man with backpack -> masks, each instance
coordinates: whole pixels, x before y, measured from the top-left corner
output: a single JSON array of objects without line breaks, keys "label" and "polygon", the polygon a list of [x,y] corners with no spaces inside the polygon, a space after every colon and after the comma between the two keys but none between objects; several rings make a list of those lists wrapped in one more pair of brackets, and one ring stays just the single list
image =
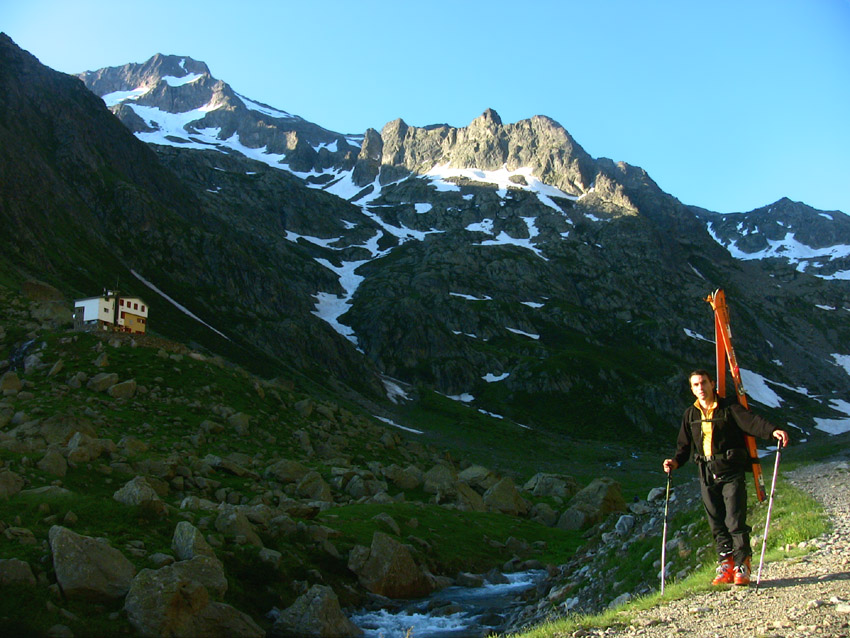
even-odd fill
[{"label": "man with backpack", "polygon": [[788,433],[776,427],[763,418],[743,408],[735,397],[721,398],[716,395],[716,385],[709,372],[699,369],[689,375],[689,387],[697,400],[684,411],[675,455],[663,461],[664,471],[669,473],[685,464],[692,452],[699,471],[702,499],[719,558],[719,563],[713,585],[729,584],[748,585],[750,581],[751,565],[750,527],[746,524],[747,506],[745,474],[751,463],[745,440],[745,434],[766,439],[776,438],[784,448],[789,442]]}]

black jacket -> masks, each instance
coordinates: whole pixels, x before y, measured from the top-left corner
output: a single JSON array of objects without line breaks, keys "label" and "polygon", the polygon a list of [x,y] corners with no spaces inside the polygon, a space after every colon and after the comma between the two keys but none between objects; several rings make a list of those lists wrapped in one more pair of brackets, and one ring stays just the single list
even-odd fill
[{"label": "black jacket", "polygon": [[712,474],[721,474],[751,470],[750,456],[746,448],[745,434],[768,439],[777,428],[765,419],[743,408],[734,396],[723,398],[717,398],[718,405],[713,414],[712,455],[708,460],[704,458],[702,452],[702,415],[698,407],[692,404],[684,412],[677,442],[677,449],[674,458],[680,467],[685,464],[693,451],[695,462],[710,462]]}]

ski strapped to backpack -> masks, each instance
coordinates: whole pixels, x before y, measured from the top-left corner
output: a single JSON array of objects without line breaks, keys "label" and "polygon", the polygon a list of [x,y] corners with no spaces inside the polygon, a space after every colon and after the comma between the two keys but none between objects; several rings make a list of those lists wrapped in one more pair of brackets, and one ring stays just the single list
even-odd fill
[{"label": "ski strapped to backpack", "polygon": [[[725,397],[726,365],[728,359],[729,368],[735,387],[738,401],[744,409],[749,409],[740,371],[732,344],[730,323],[728,309],[726,304],[725,293],[719,289],[705,299],[711,306],[714,311],[715,322],[716,356],[717,375],[716,382],[716,394],[720,397]],[[749,453],[758,501],[763,502],[766,498],[766,493],[763,475],[757,452],[756,439],[751,435],[745,434],[746,447]]]}]

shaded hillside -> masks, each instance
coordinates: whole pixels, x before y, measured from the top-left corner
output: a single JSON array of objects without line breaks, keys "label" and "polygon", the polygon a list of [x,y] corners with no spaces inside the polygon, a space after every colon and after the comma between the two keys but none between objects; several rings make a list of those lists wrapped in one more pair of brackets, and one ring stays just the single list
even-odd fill
[{"label": "shaded hillside", "polygon": [[[159,329],[166,334],[194,340],[273,374],[275,366],[294,365],[323,379],[329,369],[370,393],[379,388],[334,333],[293,301],[302,300],[329,278],[321,268],[291,244],[267,241],[249,228],[231,226],[232,215],[219,216],[214,209],[159,162],[149,147],[137,140],[77,79],[47,69],[3,35],[0,63],[2,86],[0,93],[0,176],[2,180],[2,223],[9,231],[3,238],[6,277],[37,276],[61,288],[67,299],[98,294],[103,288],[118,285],[156,304]],[[226,339],[192,321],[135,277],[134,271],[225,335]],[[278,204],[275,216],[285,215],[289,203]],[[313,206],[286,196],[294,208]],[[308,198],[321,197],[308,191]],[[290,183],[289,191],[300,189]]]}]

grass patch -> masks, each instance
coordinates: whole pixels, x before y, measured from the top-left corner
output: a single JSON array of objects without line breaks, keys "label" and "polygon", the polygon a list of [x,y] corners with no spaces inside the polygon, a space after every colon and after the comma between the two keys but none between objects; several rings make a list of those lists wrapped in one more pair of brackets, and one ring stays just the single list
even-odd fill
[{"label": "grass patch", "polygon": [[[337,544],[343,553],[357,544],[369,546],[375,531],[382,531],[405,543],[409,543],[411,535],[427,541],[427,551],[421,551],[420,557],[436,573],[453,576],[462,571],[483,572],[510,559],[505,550],[505,543],[512,537],[523,541],[529,545],[528,555],[520,558],[534,558],[544,563],[559,564],[567,561],[583,542],[580,533],[551,528],[529,520],[493,513],[463,512],[434,505],[401,503],[389,505],[352,505],[333,509],[320,515],[319,519],[324,525],[338,530],[342,535]],[[399,526],[402,533],[395,535],[373,518],[381,513],[389,514]]]}]

